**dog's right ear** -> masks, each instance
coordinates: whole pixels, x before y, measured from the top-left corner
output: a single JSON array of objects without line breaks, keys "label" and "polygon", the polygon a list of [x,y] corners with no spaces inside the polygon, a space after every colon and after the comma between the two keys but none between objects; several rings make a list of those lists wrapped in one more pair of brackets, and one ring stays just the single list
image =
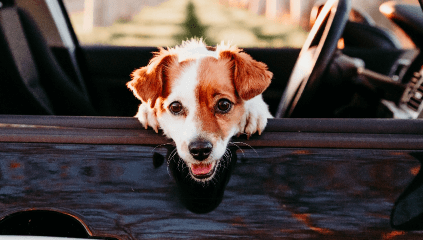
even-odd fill
[{"label": "dog's right ear", "polygon": [[155,56],[151,59],[150,63],[146,66],[136,70],[131,74],[131,81],[127,83],[127,87],[132,90],[135,96],[144,103],[149,103],[151,108],[153,108],[157,99],[162,95],[163,88],[168,78],[167,71],[167,67],[174,63],[178,61],[177,56],[170,54],[167,50],[161,49],[160,52],[155,53]]},{"label": "dog's right ear", "polygon": [[267,65],[261,62],[254,60],[251,56],[234,46],[224,45],[223,44],[219,46],[219,58],[225,59],[229,60],[230,66],[233,72],[233,79],[235,87],[240,97],[244,100],[249,100],[256,96],[260,94],[270,85],[273,74],[268,70]]}]

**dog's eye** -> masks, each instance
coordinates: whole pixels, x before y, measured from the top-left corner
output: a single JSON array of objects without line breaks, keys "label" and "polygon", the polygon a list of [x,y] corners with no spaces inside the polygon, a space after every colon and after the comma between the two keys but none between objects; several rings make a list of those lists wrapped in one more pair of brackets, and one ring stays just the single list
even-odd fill
[{"label": "dog's eye", "polygon": [[225,113],[229,112],[232,106],[232,104],[229,100],[225,99],[220,99],[217,104],[216,107],[217,110],[221,113]]},{"label": "dog's eye", "polygon": [[182,104],[180,102],[174,101],[176,102],[172,102],[169,107],[169,110],[174,114],[180,114],[182,112],[183,108]]}]

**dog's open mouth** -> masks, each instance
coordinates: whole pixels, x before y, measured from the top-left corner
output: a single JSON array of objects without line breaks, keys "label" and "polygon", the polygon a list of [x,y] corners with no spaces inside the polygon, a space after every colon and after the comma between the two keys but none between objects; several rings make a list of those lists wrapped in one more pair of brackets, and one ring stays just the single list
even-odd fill
[{"label": "dog's open mouth", "polygon": [[216,163],[212,162],[214,163],[205,163],[193,164],[189,164],[189,168],[192,175],[194,177],[198,179],[203,179],[211,177],[214,174]]}]

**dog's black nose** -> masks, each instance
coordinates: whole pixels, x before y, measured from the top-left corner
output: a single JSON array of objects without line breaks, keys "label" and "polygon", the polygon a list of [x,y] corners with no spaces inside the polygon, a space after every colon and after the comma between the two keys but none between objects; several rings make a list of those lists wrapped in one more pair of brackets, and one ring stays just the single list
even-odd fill
[{"label": "dog's black nose", "polygon": [[210,142],[203,140],[196,140],[192,142],[191,142],[188,147],[190,153],[194,158],[195,159],[199,161],[205,160],[210,154],[212,151],[213,146]]}]

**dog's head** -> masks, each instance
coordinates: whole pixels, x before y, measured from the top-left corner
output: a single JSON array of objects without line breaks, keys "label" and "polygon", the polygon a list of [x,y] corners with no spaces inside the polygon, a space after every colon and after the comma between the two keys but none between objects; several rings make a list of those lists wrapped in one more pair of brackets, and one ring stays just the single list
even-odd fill
[{"label": "dog's head", "polygon": [[160,49],[147,66],[136,70],[132,74],[132,80],[127,85],[144,104],[148,104],[155,112],[159,124],[165,135],[174,140],[178,154],[185,162],[189,168],[192,178],[198,181],[206,181],[212,179],[220,160],[225,153],[229,154],[227,148],[230,138],[245,129],[240,129],[240,122],[245,112],[244,102],[251,99],[260,94],[269,86],[272,75],[265,64],[254,60],[246,53],[236,47],[223,44],[219,45],[215,48],[206,47],[202,41],[191,40],[176,48]]}]

